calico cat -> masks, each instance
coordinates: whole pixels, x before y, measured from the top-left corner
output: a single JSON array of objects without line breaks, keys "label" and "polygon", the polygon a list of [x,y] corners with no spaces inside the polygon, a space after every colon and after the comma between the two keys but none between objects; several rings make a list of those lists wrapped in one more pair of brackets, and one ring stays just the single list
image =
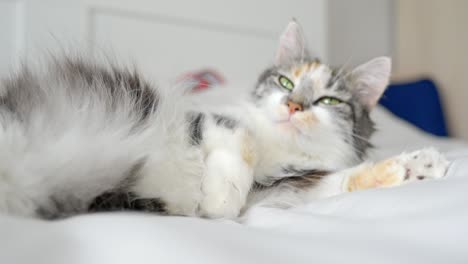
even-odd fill
[{"label": "calico cat", "polygon": [[330,68],[309,56],[300,27],[293,20],[282,35],[274,64],[261,75],[250,99],[238,104],[207,110],[192,104],[190,97],[179,91],[157,88],[133,71],[71,57],[52,59],[49,65],[40,71],[25,69],[0,84],[0,212],[23,216],[55,219],[83,213],[102,211],[129,210],[212,218],[234,218],[251,205],[262,201],[272,205],[284,206],[292,200],[303,201],[368,188],[397,185],[423,177],[436,178],[444,175],[447,161],[433,149],[400,156],[377,164],[366,163],[347,169],[363,161],[370,146],[369,138],[374,130],[369,114],[388,84],[391,68],[390,59],[383,57],[374,59],[350,71]]}]

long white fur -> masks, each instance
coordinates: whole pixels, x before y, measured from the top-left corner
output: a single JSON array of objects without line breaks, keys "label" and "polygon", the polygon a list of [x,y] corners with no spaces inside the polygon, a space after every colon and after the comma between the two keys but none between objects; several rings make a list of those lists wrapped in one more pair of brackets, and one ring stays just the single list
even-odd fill
[{"label": "long white fur", "polygon": [[35,74],[38,78],[40,89],[46,90],[50,103],[47,108],[37,108],[28,124],[20,123],[2,114],[0,133],[0,212],[34,217],[38,205],[46,204],[52,193],[86,201],[120,182],[122,173],[131,168],[132,164],[149,155],[152,161],[160,161],[166,159],[165,152],[172,148],[173,156],[180,156],[185,152],[174,146],[184,139],[184,132],[179,128],[184,119],[184,104],[177,90],[159,90],[161,100],[150,126],[141,132],[128,135],[137,116],[129,116],[131,106],[131,102],[123,100],[123,104],[117,108],[117,113],[110,118],[106,113],[104,105],[94,100],[92,96],[83,96],[82,104],[76,105],[63,93],[62,82],[47,72],[35,68]]}]

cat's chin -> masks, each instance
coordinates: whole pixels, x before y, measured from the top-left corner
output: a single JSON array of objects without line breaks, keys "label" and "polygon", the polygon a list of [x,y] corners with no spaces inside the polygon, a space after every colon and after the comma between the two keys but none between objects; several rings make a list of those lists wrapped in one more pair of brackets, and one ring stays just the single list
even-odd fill
[{"label": "cat's chin", "polygon": [[283,132],[290,133],[299,134],[300,132],[300,131],[288,118],[287,120],[279,121],[276,122],[276,124],[279,130]]}]

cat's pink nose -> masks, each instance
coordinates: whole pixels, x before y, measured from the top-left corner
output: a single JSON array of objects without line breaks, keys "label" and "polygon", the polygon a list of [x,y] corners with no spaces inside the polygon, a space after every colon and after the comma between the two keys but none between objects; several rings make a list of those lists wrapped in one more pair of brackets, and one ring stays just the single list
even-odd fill
[{"label": "cat's pink nose", "polygon": [[292,114],[298,111],[303,111],[303,106],[300,104],[290,101],[289,102],[288,100],[287,105],[289,109],[289,113]]}]

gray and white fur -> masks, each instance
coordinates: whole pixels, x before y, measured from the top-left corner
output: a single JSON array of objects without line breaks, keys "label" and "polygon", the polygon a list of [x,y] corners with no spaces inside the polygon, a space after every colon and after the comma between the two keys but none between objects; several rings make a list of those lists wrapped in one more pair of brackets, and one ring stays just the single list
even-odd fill
[{"label": "gray and white fur", "polygon": [[[378,58],[349,71],[333,69],[308,57],[300,27],[293,20],[282,36],[274,65],[262,74],[249,100],[214,110],[205,110],[191,103],[191,97],[176,89],[158,88],[140,76],[136,71],[73,57],[54,59],[40,70],[25,68],[0,85],[0,212],[17,215],[52,219],[95,211],[135,210],[180,215],[214,218],[235,218],[252,203],[272,194],[263,190],[291,188],[309,188],[330,172],[340,170],[357,164],[365,157],[374,125],[368,116],[387,84],[390,72],[390,59]],[[284,77],[294,84],[294,89],[287,89],[281,84],[280,77]],[[327,196],[326,187],[320,190]]]}]

